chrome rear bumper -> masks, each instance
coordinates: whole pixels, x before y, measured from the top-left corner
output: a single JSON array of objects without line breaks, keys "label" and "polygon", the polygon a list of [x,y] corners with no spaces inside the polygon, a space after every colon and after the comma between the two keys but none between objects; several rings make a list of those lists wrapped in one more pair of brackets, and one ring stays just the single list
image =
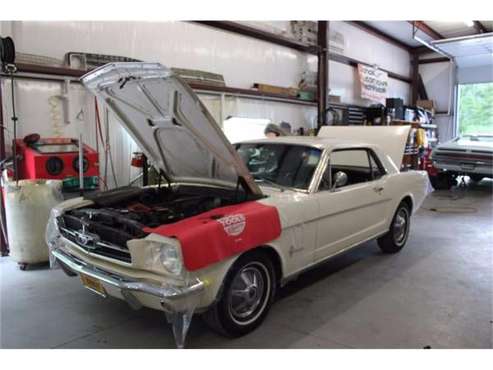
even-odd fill
[{"label": "chrome rear bumper", "polygon": [[449,171],[458,174],[477,174],[482,175],[486,177],[493,177],[493,167],[487,165],[482,162],[474,162],[468,163],[449,161],[443,161],[433,160],[432,162],[434,167],[440,170]]},{"label": "chrome rear bumper", "polygon": [[162,286],[138,281],[128,277],[108,272],[85,262],[59,249],[51,251],[52,255],[66,268],[72,272],[78,274],[84,274],[119,289],[125,300],[131,307],[137,309],[143,306],[132,292],[141,292],[159,298],[163,310],[167,312],[175,312],[180,311],[180,301],[189,298],[194,298],[204,291],[205,286],[203,282],[197,279],[188,285],[183,287],[177,286]]}]

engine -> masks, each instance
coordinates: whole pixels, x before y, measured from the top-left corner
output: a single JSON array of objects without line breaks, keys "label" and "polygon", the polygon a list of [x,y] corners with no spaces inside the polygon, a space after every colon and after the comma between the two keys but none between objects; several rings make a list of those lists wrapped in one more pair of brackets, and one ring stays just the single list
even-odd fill
[{"label": "engine", "polygon": [[194,186],[181,186],[172,188],[168,187],[144,188],[126,187],[86,197],[94,203],[90,206],[71,210],[66,212],[58,218],[58,224],[62,235],[87,251],[126,262],[131,262],[130,254],[126,245],[128,240],[145,237],[147,233],[143,230],[147,227],[154,227],[175,222],[210,210],[219,207],[236,203],[237,196],[233,190],[213,189]]}]

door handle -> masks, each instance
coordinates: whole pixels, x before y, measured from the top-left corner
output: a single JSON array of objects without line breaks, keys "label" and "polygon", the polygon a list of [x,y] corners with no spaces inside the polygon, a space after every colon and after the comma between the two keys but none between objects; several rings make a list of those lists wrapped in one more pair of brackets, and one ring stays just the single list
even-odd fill
[{"label": "door handle", "polygon": [[375,186],[373,189],[375,192],[380,193],[384,190],[384,187],[382,186]]}]

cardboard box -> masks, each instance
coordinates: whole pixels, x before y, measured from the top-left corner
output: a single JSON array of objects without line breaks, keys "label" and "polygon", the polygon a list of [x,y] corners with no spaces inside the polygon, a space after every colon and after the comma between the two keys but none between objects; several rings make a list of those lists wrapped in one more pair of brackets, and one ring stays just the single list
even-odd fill
[{"label": "cardboard box", "polygon": [[297,88],[287,87],[289,88],[277,86],[265,84],[255,83],[253,87],[262,92],[288,96],[292,97],[296,97],[298,94],[298,90]]},{"label": "cardboard box", "polygon": [[435,114],[435,104],[433,100],[417,100],[416,105],[426,110],[428,110],[432,112],[432,114]]},{"label": "cardboard box", "polygon": [[329,101],[329,103],[341,103],[341,97],[339,96],[333,95],[329,95],[328,99]]}]

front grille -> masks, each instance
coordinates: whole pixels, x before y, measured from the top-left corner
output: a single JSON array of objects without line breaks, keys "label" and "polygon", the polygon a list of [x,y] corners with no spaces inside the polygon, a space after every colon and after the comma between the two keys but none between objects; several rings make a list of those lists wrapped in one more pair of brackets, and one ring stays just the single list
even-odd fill
[{"label": "front grille", "polygon": [[131,263],[131,255],[125,243],[134,237],[120,230],[117,230],[99,223],[81,219],[77,217],[66,214],[58,217],[58,222],[61,235],[74,243],[83,249],[90,253],[99,255],[129,263]]}]

